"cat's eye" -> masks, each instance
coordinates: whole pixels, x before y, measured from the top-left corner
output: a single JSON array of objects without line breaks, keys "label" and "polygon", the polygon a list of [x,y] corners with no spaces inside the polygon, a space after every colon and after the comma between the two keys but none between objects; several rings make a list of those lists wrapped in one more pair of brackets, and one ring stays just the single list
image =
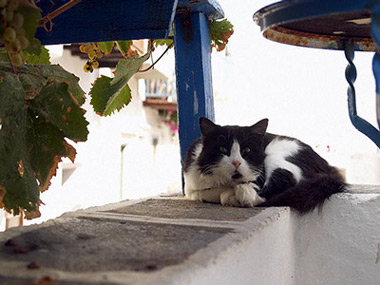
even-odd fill
[{"label": "cat's eye", "polygon": [[250,152],[252,150],[248,147],[247,147],[243,149],[242,152],[244,154],[246,154]]},{"label": "cat's eye", "polygon": [[220,148],[219,146],[219,151],[224,154],[228,154],[228,152],[227,148],[226,148],[222,146]]}]

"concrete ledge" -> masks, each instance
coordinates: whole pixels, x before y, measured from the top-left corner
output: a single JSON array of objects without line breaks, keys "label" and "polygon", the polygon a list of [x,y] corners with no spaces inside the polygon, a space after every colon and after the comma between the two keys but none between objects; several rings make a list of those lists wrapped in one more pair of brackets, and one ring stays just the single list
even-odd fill
[{"label": "concrete ledge", "polygon": [[302,217],[288,208],[235,208],[184,200],[179,198],[156,198],[137,201],[130,201],[69,213],[40,225],[11,229],[0,235],[0,282],[32,282],[47,276],[60,284],[344,284],[377,284],[380,279],[380,218],[380,192],[366,190],[336,195],[327,202],[321,213],[317,211]]}]

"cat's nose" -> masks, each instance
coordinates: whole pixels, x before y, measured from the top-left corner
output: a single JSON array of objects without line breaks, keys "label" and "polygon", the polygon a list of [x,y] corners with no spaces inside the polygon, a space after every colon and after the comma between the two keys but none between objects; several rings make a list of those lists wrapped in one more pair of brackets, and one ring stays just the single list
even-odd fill
[{"label": "cat's nose", "polygon": [[241,164],[241,162],[239,161],[233,161],[232,163],[235,167],[237,170]]}]

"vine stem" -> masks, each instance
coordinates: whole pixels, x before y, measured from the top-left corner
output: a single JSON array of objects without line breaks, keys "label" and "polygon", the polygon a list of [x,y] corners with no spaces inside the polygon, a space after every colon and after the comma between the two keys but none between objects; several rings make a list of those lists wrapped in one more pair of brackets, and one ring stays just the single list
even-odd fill
[{"label": "vine stem", "polygon": [[9,61],[11,65],[12,73],[17,74],[16,68],[15,67],[12,63],[10,57],[9,52],[7,52],[7,56]]},{"label": "vine stem", "polygon": [[38,21],[38,25],[39,27],[43,27],[46,31],[51,31],[53,26],[51,23],[50,28],[49,30],[46,26],[46,25],[48,22],[52,23],[52,21],[54,18],[68,10],[81,2],[83,0],[71,0],[65,4],[61,6]]},{"label": "vine stem", "polygon": [[148,67],[147,68],[142,70],[138,70],[138,72],[145,72],[153,68],[156,63],[163,57],[174,44],[174,42],[172,42],[161,55],[159,58]]}]

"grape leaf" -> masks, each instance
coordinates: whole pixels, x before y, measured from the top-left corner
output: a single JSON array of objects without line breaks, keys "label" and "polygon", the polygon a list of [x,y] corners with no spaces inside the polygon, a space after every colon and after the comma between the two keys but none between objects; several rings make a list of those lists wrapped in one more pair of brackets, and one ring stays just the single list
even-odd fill
[{"label": "grape leaf", "polygon": [[[80,106],[85,102],[85,98],[84,93],[78,83],[79,78],[63,69],[60,65],[22,65],[18,72],[19,77],[22,83],[27,96],[28,97],[32,97],[41,91],[42,87],[46,85],[48,81],[67,82],[69,83],[69,90],[68,90],[77,101]],[[0,62],[0,71],[12,72],[11,64],[7,63]]]},{"label": "grape leaf", "polygon": [[222,51],[226,46],[231,35],[234,33],[233,26],[227,19],[222,19],[224,20],[213,20],[209,22],[210,34],[211,47],[215,47],[218,51]]},{"label": "grape leaf", "polygon": [[35,35],[38,24],[38,21],[41,17],[41,12],[40,8],[37,7],[33,1],[27,0],[19,0],[19,7],[17,8],[17,12],[21,14],[22,14],[24,19],[22,28],[23,28],[25,36],[29,41],[33,39]]},{"label": "grape leaf", "polygon": [[114,111],[119,110],[130,102],[131,96],[130,88],[127,84],[127,80],[124,79],[115,84],[111,85],[113,79],[106,76],[102,76],[96,80],[93,87],[90,92],[91,98],[92,96],[91,103],[95,112],[101,115],[106,116],[111,115]]},{"label": "grape leaf", "polygon": [[66,142],[64,138],[64,134],[52,124],[46,122],[46,120],[36,112],[32,110],[29,110],[29,118],[27,128],[27,139],[29,143],[28,147],[30,158],[31,166],[39,182],[41,191],[45,191],[49,186],[51,177],[54,176],[59,162],[61,161],[61,157],[68,157],[73,162],[74,162],[76,151],[73,147]]},{"label": "grape leaf", "polygon": [[150,53],[149,52],[141,57],[137,55],[134,55],[130,58],[125,58],[119,61],[116,67],[116,74],[114,78],[104,76],[97,79],[94,84],[90,92],[91,98],[91,103],[95,112],[101,115],[106,116],[110,115],[116,111],[118,111],[129,103],[131,98],[131,91],[128,85],[129,80],[138,70],[144,61],[149,57]]},{"label": "grape leaf", "polygon": [[154,45],[155,47],[162,46],[166,46],[172,48],[175,46],[171,44],[173,44],[173,40],[171,39],[157,39],[159,40],[154,40]]},{"label": "grape leaf", "polygon": [[43,46],[41,44],[39,40],[35,39],[29,46],[29,47],[21,52],[22,56],[22,57],[27,63],[36,65],[37,64],[50,64],[50,56],[48,50]]},{"label": "grape leaf", "polygon": [[128,81],[139,69],[142,64],[149,58],[150,54],[150,51],[143,56],[141,58],[140,56],[136,54],[132,56],[129,58],[125,58],[119,61],[116,67],[116,71],[115,78],[112,80],[111,85],[115,84],[120,80],[126,80]]},{"label": "grape leaf", "polygon": [[116,44],[119,50],[124,56],[127,55],[127,54],[132,43],[133,42],[129,40],[127,41],[117,41]]},{"label": "grape leaf", "polygon": [[102,52],[106,53],[105,54],[105,55],[109,55],[112,51],[114,44],[114,42],[113,41],[110,41],[106,42],[99,42],[97,43]]},{"label": "grape leaf", "polygon": [[83,111],[75,100],[68,91],[68,85],[65,83],[57,83],[53,82],[43,87],[39,95],[34,98],[30,103],[32,109],[36,109],[45,119],[57,128],[68,138],[76,142],[79,141],[83,141],[87,140],[88,131],[87,128],[88,122],[83,117]]},{"label": "grape leaf", "polygon": [[29,216],[38,215],[39,195],[39,188],[35,179],[28,161],[26,133],[26,118],[25,95],[21,83],[15,74],[0,72],[0,119],[1,123],[0,138],[0,206],[2,206],[8,211],[13,210],[13,214],[18,214],[21,208],[28,213]]},{"label": "grape leaf", "polygon": [[[9,60],[8,54],[7,53],[3,47],[0,47],[0,61],[8,62]],[[0,32],[1,34],[1,30]]]},{"label": "grape leaf", "polygon": [[[41,10],[36,6],[34,2],[26,0],[20,0],[18,10],[17,8],[17,13],[20,13],[24,18],[22,29],[26,38],[29,42],[28,47],[24,50],[23,57],[26,61],[32,64],[49,64],[49,57],[46,58],[46,53],[43,49],[39,40],[34,37],[38,26],[38,21],[41,17]],[[36,62],[35,58],[33,62],[28,61],[28,59],[31,60],[31,55],[41,58],[45,62]]]},{"label": "grape leaf", "polygon": [[[78,101],[70,91],[81,92],[78,83],[78,79],[58,66],[43,65],[39,66],[22,65],[18,74],[14,74],[8,70],[11,64],[0,62],[0,207],[17,214],[22,210],[28,219],[39,217],[39,193],[46,190],[49,186],[51,177],[55,175],[58,163],[63,157],[67,157],[74,161],[76,153],[75,149],[65,140],[68,138],[74,141],[83,141],[87,139],[87,127],[88,123],[83,116],[84,112]],[[53,77],[47,76],[50,71]]]}]

